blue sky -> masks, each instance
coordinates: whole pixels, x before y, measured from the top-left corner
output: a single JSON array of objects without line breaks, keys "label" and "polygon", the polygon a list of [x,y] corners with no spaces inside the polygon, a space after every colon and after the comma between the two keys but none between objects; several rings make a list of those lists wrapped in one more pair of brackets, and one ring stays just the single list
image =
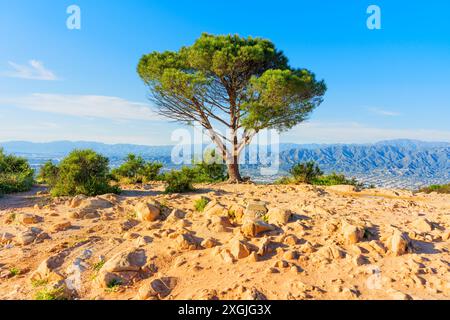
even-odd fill
[{"label": "blue sky", "polygon": [[[156,50],[176,50],[192,43],[203,32],[218,34],[238,33],[243,36],[258,36],[270,39],[289,57],[292,66],[308,68],[325,80],[329,88],[324,101],[307,122],[282,135],[281,141],[300,143],[368,142],[398,138],[450,141],[450,1],[392,1],[370,0],[338,1],[334,0],[310,1],[173,1],[39,0],[0,0],[0,141],[17,140],[44,141],[63,140],[87,140],[111,143],[172,144],[171,132],[181,126],[160,118],[151,111],[146,89],[136,74],[136,66],[141,55]],[[70,30],[66,27],[67,7],[73,3],[81,7],[81,30]],[[366,8],[373,3],[381,8],[382,30],[368,30]]]}]

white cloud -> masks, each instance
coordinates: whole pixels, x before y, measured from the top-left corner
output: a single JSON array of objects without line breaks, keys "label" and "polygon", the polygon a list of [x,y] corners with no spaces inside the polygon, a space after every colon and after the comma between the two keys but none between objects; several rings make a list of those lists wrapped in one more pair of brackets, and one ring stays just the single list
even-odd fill
[{"label": "white cloud", "polygon": [[372,113],[383,116],[389,116],[391,117],[400,116],[401,114],[397,112],[393,111],[386,110],[378,108],[368,108]]},{"label": "white cloud", "polygon": [[46,94],[37,93],[27,96],[8,98],[0,98],[0,105],[21,108],[36,111],[60,114],[71,116],[100,118],[118,120],[161,120],[160,116],[153,112],[148,104],[136,102],[132,102],[118,97],[91,95],[74,95]]},{"label": "white cloud", "polygon": [[450,131],[446,131],[429,129],[419,129],[421,128],[409,129],[381,128],[373,127],[358,123],[352,122],[306,122],[298,126],[286,133],[282,134],[281,138],[283,142],[304,143],[363,143],[376,142],[381,140],[400,139],[415,139],[425,141],[450,141]]},{"label": "white cloud", "polygon": [[51,71],[47,69],[42,62],[35,60],[30,60],[27,65],[21,65],[14,62],[7,62],[14,70],[14,71],[4,73],[3,75],[7,77],[34,80],[40,80],[51,81],[58,80],[57,76]]}]

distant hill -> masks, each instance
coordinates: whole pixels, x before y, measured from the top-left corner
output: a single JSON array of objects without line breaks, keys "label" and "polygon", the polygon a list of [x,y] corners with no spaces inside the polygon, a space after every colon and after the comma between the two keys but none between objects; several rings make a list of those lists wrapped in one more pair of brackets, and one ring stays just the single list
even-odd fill
[{"label": "distant hill", "polygon": [[[406,187],[413,188],[434,183],[448,183],[450,179],[450,142],[427,142],[412,140],[401,139],[397,140],[383,141],[372,144],[310,144],[304,145],[288,143],[280,145],[280,161],[283,175],[294,163],[314,160],[326,172],[337,172],[356,177],[360,180],[380,186]],[[52,159],[57,161],[74,149],[90,148],[110,158],[112,166],[118,165],[128,153],[141,154],[145,159],[164,162],[168,168],[175,167],[171,162],[171,153],[173,146],[150,146],[127,144],[119,144],[111,145],[102,143],[81,141],[77,142],[63,141],[44,143],[35,143],[22,141],[1,142],[0,145],[9,153],[14,153],[28,158],[33,166],[37,167],[45,160]],[[258,172],[254,166],[247,169],[248,173],[257,178]]]}]

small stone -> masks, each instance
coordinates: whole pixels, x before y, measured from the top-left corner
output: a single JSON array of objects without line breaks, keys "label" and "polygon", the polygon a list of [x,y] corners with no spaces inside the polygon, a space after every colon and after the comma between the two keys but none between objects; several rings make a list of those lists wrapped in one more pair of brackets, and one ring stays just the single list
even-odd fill
[{"label": "small stone", "polygon": [[235,259],[240,259],[248,257],[250,254],[250,250],[247,245],[247,244],[242,241],[236,239],[231,242],[230,251],[232,255],[233,255]]},{"label": "small stone", "polygon": [[154,204],[145,202],[139,202],[134,208],[138,220],[142,221],[151,222],[157,220],[160,215],[160,208]]},{"label": "small stone", "polygon": [[271,231],[275,229],[272,225],[266,223],[260,220],[250,220],[252,221],[248,221],[242,225],[241,230],[242,234],[245,236],[250,238],[255,237],[262,233],[267,231]]},{"label": "small stone", "polygon": [[364,230],[363,228],[352,225],[346,222],[342,222],[342,234],[344,242],[348,244],[355,244],[362,240],[364,236]]},{"label": "small stone", "polygon": [[176,242],[179,249],[182,250],[194,250],[199,249],[200,246],[197,239],[191,234],[186,232],[180,235],[176,238]]},{"label": "small stone", "polygon": [[395,230],[392,236],[388,239],[387,246],[390,250],[395,256],[399,256],[406,253],[410,244],[410,240],[406,233],[403,233],[398,230]]},{"label": "small stone", "polygon": [[425,218],[421,217],[422,218],[419,218],[414,221],[413,222],[413,228],[420,233],[422,233],[431,232],[433,229],[433,227],[430,221]]},{"label": "small stone", "polygon": [[51,231],[54,232],[59,232],[64,231],[68,229],[72,226],[70,221],[66,221],[62,222],[56,223],[51,226]]},{"label": "small stone", "polygon": [[24,213],[25,214],[22,214],[18,215],[18,221],[23,224],[27,225],[30,224],[35,224],[39,222],[39,218],[37,215]]},{"label": "small stone", "polygon": [[202,247],[207,248],[212,248],[217,246],[218,245],[218,241],[213,238],[208,238],[204,240],[203,240],[201,244]]},{"label": "small stone", "polygon": [[283,240],[284,243],[291,246],[295,246],[299,241],[299,239],[294,235],[290,234],[290,235],[285,236]]},{"label": "small stone", "polygon": [[271,224],[279,225],[283,225],[287,223],[292,215],[291,211],[287,209],[277,208],[271,208],[267,213],[268,218],[268,222]]},{"label": "small stone", "polygon": [[135,271],[139,271],[146,264],[147,260],[146,254],[143,249],[133,249],[118,253],[105,263],[102,269],[108,272],[114,272]]}]

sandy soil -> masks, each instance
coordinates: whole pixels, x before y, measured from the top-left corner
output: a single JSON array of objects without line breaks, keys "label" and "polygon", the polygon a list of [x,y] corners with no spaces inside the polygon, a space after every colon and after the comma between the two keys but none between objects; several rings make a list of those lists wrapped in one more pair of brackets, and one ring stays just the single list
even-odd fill
[{"label": "sandy soil", "polygon": [[[450,299],[450,195],[414,194],[408,191],[375,189],[358,192],[344,186],[322,188],[304,185],[295,186],[229,185],[199,185],[194,193],[165,196],[161,183],[138,188],[129,186],[120,196],[108,195],[92,198],[84,197],[51,199],[41,187],[26,193],[0,197],[0,299],[35,299],[57,288],[59,294],[70,299]],[[202,213],[194,209],[194,201],[202,196],[212,200]]]}]

